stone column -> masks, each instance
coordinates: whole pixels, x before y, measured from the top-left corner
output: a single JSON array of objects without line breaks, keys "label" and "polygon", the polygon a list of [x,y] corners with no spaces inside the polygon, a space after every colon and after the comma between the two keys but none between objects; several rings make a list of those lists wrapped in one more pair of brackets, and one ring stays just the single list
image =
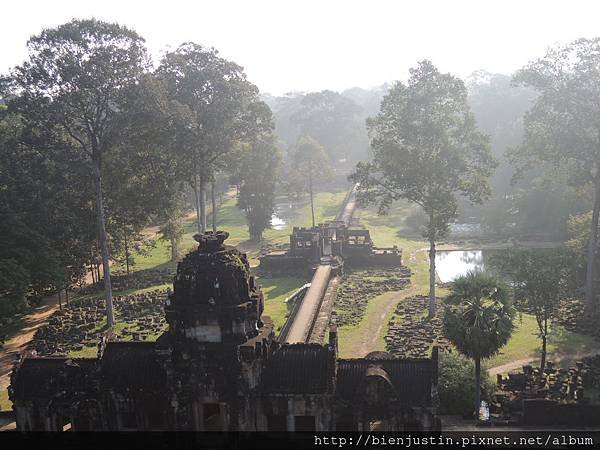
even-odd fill
[{"label": "stone column", "polygon": [[294,404],[294,400],[292,399],[288,399],[287,412],[286,423],[286,427],[288,432],[294,432],[295,430],[295,426],[294,407],[293,409]]}]

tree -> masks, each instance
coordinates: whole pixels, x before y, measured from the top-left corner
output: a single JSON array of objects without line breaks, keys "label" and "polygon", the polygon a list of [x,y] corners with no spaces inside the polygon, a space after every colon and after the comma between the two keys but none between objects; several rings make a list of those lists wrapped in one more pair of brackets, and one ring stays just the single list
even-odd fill
[{"label": "tree", "polygon": [[[50,261],[52,277],[40,277],[34,273],[29,277],[30,283],[25,290],[26,296],[30,298],[64,289],[68,289],[85,277],[85,267],[90,255],[89,250],[96,238],[94,230],[91,203],[93,187],[80,153],[63,141],[58,134],[56,127],[42,128],[25,116],[14,112],[20,99],[14,97],[4,111],[0,111],[0,211],[17,221],[32,236],[43,236],[43,241],[37,248],[39,261]],[[27,242],[13,237],[5,241],[7,246],[2,248],[2,253],[19,255],[19,246]],[[40,283],[41,279],[45,280],[45,286]]]},{"label": "tree", "polygon": [[275,137],[270,133],[265,133],[255,139],[250,143],[240,145],[236,154],[239,167],[239,173],[236,177],[240,184],[237,206],[245,212],[251,240],[258,241],[262,240],[262,233],[270,227],[275,205],[275,190],[281,162],[281,154],[275,143]]},{"label": "tree", "polygon": [[365,155],[368,148],[368,139],[364,125],[361,107],[352,100],[332,91],[325,91],[310,93],[303,96],[298,108],[291,116],[289,120],[299,131],[299,136],[309,136],[323,145],[330,159],[338,163],[345,160],[357,161]]},{"label": "tree", "polygon": [[46,30],[28,41],[29,58],[23,65],[14,69],[10,80],[14,94],[19,94],[27,114],[38,119],[40,126],[60,128],[69,144],[77,148],[86,158],[94,181],[99,245],[102,258],[108,327],[114,326],[109,259],[103,189],[103,164],[109,159],[114,145],[113,138],[119,134],[121,111],[127,98],[128,88],[135,85],[149,65],[143,40],[136,32],[116,24],[92,20],[74,20],[55,28]]},{"label": "tree", "polygon": [[[516,213],[524,210],[515,207],[513,200],[516,188],[526,187],[519,192],[524,194],[524,199],[528,200],[529,187],[526,179],[520,180],[519,186],[514,186],[511,181],[514,170],[505,155],[507,149],[521,142],[523,131],[522,118],[531,105],[536,94],[532,89],[515,87],[511,83],[512,76],[477,71],[467,78],[468,101],[480,130],[490,136],[491,151],[499,164],[490,180],[492,195],[483,206],[476,205],[460,204],[459,209],[463,217],[480,217],[484,229],[495,235],[513,233],[513,223],[517,222],[517,227],[522,222]],[[548,230],[554,230],[553,223],[541,217]]]},{"label": "tree", "polygon": [[478,415],[481,395],[481,359],[489,358],[498,352],[500,348],[507,343],[512,333],[515,310],[510,299],[508,287],[493,277],[481,272],[472,272],[456,279],[453,283],[451,294],[445,299],[444,331],[445,335],[459,352],[475,361],[475,411]]},{"label": "tree", "polygon": [[597,254],[598,228],[600,209],[600,121],[600,104],[597,100],[600,96],[600,38],[590,39],[580,39],[567,45],[550,49],[544,57],[530,63],[517,73],[514,79],[516,83],[534,88],[539,94],[534,105],[524,119],[525,133],[522,145],[510,154],[513,162],[521,171],[541,162],[566,169],[569,173],[569,184],[579,188],[590,187],[592,192],[592,218],[588,235],[585,298],[588,309],[595,308],[594,275]]},{"label": "tree", "polygon": [[179,158],[182,167],[186,167],[183,177],[194,191],[198,230],[201,234],[206,228],[206,187],[214,178],[215,173],[226,165],[226,154],[231,151],[234,142],[272,128],[270,109],[258,99],[258,89],[246,79],[242,67],[220,57],[215,49],[207,49],[193,43],[184,43],[176,50],[165,55],[156,74],[165,82],[170,95],[188,114],[182,117],[175,128],[173,138],[177,145]]},{"label": "tree", "polygon": [[543,373],[545,367],[547,351],[547,341],[551,331],[549,327],[556,315],[559,302],[564,296],[570,283],[570,270],[565,249],[546,249],[524,250],[510,249],[502,255],[492,259],[492,264],[511,280],[516,304],[521,305],[524,310],[533,314],[535,318],[542,343],[540,368]]},{"label": "tree", "polygon": [[490,193],[487,178],[491,175],[496,164],[491,154],[488,139],[478,131],[472,114],[467,103],[467,93],[463,82],[449,74],[442,74],[428,61],[421,61],[417,67],[410,70],[411,76],[407,85],[398,81],[384,98],[379,115],[367,122],[372,139],[373,159],[369,162],[359,163],[350,178],[359,183],[358,198],[361,203],[378,204],[380,213],[384,214],[395,200],[406,199],[422,207],[429,218],[425,234],[430,244],[429,258],[430,270],[429,318],[435,317],[435,242],[448,233],[449,222],[457,216],[457,195],[465,196],[470,202],[481,203]]},{"label": "tree", "polygon": [[327,177],[331,171],[331,167],[329,159],[322,145],[310,137],[304,136],[299,140],[293,156],[293,160],[294,168],[298,175],[303,178],[305,187],[310,195],[310,199],[312,220],[312,227],[316,226],[315,220],[314,203],[314,184],[318,179]]},{"label": "tree", "polygon": [[48,239],[30,228],[22,222],[16,213],[0,210],[0,247],[2,251],[0,255],[0,317],[10,315],[23,310],[30,298],[39,299],[49,288],[62,283],[66,276],[66,272],[59,263],[59,254],[52,248]]}]

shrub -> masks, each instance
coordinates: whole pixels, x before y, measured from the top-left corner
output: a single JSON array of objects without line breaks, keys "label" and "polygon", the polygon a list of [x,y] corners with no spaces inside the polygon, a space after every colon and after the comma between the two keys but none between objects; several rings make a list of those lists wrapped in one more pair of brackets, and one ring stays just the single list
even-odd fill
[{"label": "shrub", "polygon": [[[473,385],[475,385],[475,370],[473,361],[463,356],[456,352],[440,352],[439,377],[439,386],[440,412],[444,414],[459,414],[466,417],[472,417],[473,413],[473,406],[475,402]],[[490,381],[486,370],[482,368],[482,381],[481,386],[482,396],[482,400],[489,402],[493,393],[494,387],[493,383]]]}]

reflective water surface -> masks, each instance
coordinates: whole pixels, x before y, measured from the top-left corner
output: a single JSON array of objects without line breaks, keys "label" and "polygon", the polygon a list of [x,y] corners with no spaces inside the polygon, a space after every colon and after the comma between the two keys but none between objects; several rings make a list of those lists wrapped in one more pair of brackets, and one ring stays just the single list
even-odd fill
[{"label": "reflective water surface", "polygon": [[445,283],[450,282],[460,276],[465,274],[469,271],[485,269],[483,250],[470,250],[466,251],[458,250],[456,251],[440,251],[436,252],[435,262],[436,266],[436,272],[441,282]]}]

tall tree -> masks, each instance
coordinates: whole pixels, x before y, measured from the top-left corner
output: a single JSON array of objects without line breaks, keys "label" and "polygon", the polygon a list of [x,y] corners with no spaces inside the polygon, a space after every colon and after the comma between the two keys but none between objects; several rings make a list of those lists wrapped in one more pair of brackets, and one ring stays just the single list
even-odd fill
[{"label": "tall tree", "polygon": [[524,118],[525,133],[522,145],[511,154],[512,160],[521,171],[541,162],[568,170],[570,184],[579,188],[590,187],[592,194],[592,218],[588,235],[585,289],[586,306],[591,309],[596,307],[594,287],[594,274],[597,255],[598,227],[600,212],[600,102],[600,38],[590,39],[580,39],[567,45],[550,49],[545,56],[528,64],[515,77],[515,82],[534,88],[539,94],[534,105]]},{"label": "tall tree", "polygon": [[461,353],[475,361],[475,413],[478,414],[481,396],[481,359],[489,358],[498,352],[500,348],[507,343],[512,333],[515,310],[510,299],[508,288],[495,278],[480,272],[472,272],[456,279],[453,283],[451,294],[445,300],[446,307],[444,317],[444,334]]},{"label": "tall tree", "polygon": [[[13,98],[6,110],[0,112],[0,209],[9,217],[13,217],[33,234],[44,236],[44,244],[38,246],[40,261],[52,259],[52,272],[57,278],[41,277],[33,273],[31,280],[46,279],[46,286],[33,281],[27,291],[28,296],[52,292],[57,289],[67,289],[81,280],[85,274],[85,266],[89,259],[89,250],[96,237],[94,230],[91,203],[93,188],[79,152],[57,137],[57,130],[38,127],[36,123],[13,111],[20,98]],[[4,254],[19,254],[18,246],[25,241],[11,238],[5,242],[13,244],[2,248]]]},{"label": "tall tree", "polygon": [[538,334],[542,342],[540,369],[543,373],[545,367],[547,351],[547,343],[551,330],[551,323],[556,316],[559,302],[565,294],[570,283],[570,276],[571,272],[568,261],[568,256],[565,249],[508,250],[504,255],[492,259],[492,264],[511,280],[515,302],[524,310],[534,315],[538,328]]},{"label": "tall tree", "polygon": [[220,57],[215,49],[208,49],[193,43],[184,43],[176,50],[165,55],[157,72],[158,76],[165,81],[171,97],[187,110],[187,117],[179,122],[174,137],[178,147],[180,160],[184,162],[186,167],[185,180],[191,187],[195,194],[198,232],[204,232],[206,228],[206,187],[211,181],[218,170],[224,168],[227,160],[226,155],[231,149],[234,141],[243,139],[248,135],[272,128],[269,108],[258,99],[258,89],[248,81],[242,67]]},{"label": "tall tree", "polygon": [[496,163],[491,153],[487,137],[478,131],[467,101],[467,92],[461,80],[449,74],[441,74],[430,61],[423,61],[410,71],[411,75],[407,85],[398,81],[384,98],[380,112],[376,117],[368,120],[368,127],[372,137],[373,158],[370,162],[359,163],[351,179],[359,183],[358,196],[359,202],[378,204],[380,213],[384,214],[395,200],[406,199],[421,206],[429,218],[425,234],[430,244],[429,258],[430,268],[429,318],[435,317],[435,242],[448,233],[449,222],[457,216],[457,196],[462,195],[472,202],[480,203],[489,195],[490,191],[487,179],[492,173]]},{"label": "tall tree", "polygon": [[19,94],[23,100],[22,105],[30,117],[36,117],[42,127],[60,127],[69,144],[77,148],[86,158],[94,181],[99,243],[103,266],[107,319],[108,327],[114,326],[113,307],[103,190],[103,165],[111,156],[115,137],[119,134],[121,113],[127,98],[128,88],[134,86],[149,66],[144,40],[136,33],[122,25],[92,20],[74,20],[55,28],[45,30],[40,34],[31,38],[28,43],[29,57],[23,65],[14,69],[10,80],[14,94]]},{"label": "tall tree", "polygon": [[310,196],[310,200],[312,220],[312,227],[316,226],[315,220],[314,201],[314,184],[321,179],[326,178],[331,172],[331,163],[322,145],[311,137],[303,136],[299,140],[293,155],[293,161],[294,169],[304,181],[304,184]]},{"label": "tall tree", "polygon": [[337,163],[347,160],[355,162],[365,157],[368,146],[368,139],[361,107],[352,100],[332,91],[325,91],[310,93],[303,96],[298,108],[291,116],[289,120],[299,131],[299,136],[309,136],[323,145],[331,160]]},{"label": "tall tree", "polygon": [[239,173],[236,177],[240,186],[237,205],[240,209],[244,210],[251,240],[261,241],[263,232],[270,227],[275,205],[275,190],[281,162],[281,154],[275,143],[275,137],[270,133],[263,133],[250,143],[240,145],[236,153],[239,166]]}]

